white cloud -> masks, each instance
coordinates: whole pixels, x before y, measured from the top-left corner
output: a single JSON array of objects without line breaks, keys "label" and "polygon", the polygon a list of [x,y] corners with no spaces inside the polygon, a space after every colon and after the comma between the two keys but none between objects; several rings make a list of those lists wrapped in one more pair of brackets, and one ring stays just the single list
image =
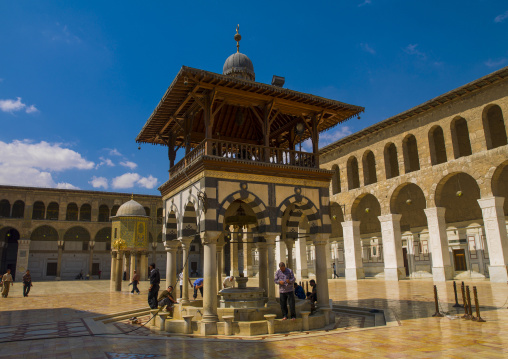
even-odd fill
[{"label": "white cloud", "polygon": [[121,164],[119,165],[123,165],[122,166],[130,168],[132,170],[136,168],[137,166],[137,164],[133,162],[129,161],[124,161],[119,163]]},{"label": "white cloud", "polygon": [[414,55],[422,59],[426,59],[427,57],[427,55],[417,49],[418,45],[419,44],[409,44],[404,50],[407,54]]},{"label": "white cloud", "polygon": [[506,11],[506,12],[495,17],[494,20],[495,23],[500,23],[504,21],[504,20],[508,18],[508,11]]},{"label": "white cloud", "polygon": [[[340,126],[335,129],[319,134],[319,147],[321,148],[353,133],[348,126]],[[310,138],[302,143],[302,151],[312,152],[312,142]],[[295,149],[299,150],[299,146]]]},{"label": "white cloud", "polygon": [[504,65],[508,60],[507,58],[501,58],[503,59],[496,60],[492,60],[490,59],[484,63],[487,67],[498,67]]},{"label": "white cloud", "polygon": [[376,54],[376,51],[367,44],[365,43],[361,43],[360,45],[363,50],[367,52],[372,54]]},{"label": "white cloud", "polygon": [[72,189],[79,190],[80,188],[73,185],[69,183],[61,182],[56,185],[56,188],[61,189]]},{"label": "white cloud", "polygon": [[0,141],[0,163],[20,167],[30,167],[52,171],[61,171],[74,168],[79,169],[93,169],[94,163],[85,159],[78,153],[72,150],[63,147],[59,144],[53,144],[43,141],[36,143],[32,143],[27,140],[20,141],[15,139],[12,143],[7,143]]},{"label": "white cloud", "polygon": [[99,157],[100,161],[101,162],[97,164],[95,168],[97,169],[98,168],[104,165],[106,165],[110,167],[114,167],[115,165],[109,158]]},{"label": "white cloud", "polygon": [[37,108],[33,105],[28,106],[21,101],[21,97],[17,97],[17,100],[7,99],[6,100],[0,99],[0,110],[4,112],[8,112],[10,113],[17,112],[23,110],[27,111],[25,112],[27,113],[31,113],[38,112]]},{"label": "white cloud", "polygon": [[122,156],[122,155],[116,148],[112,149],[109,149],[107,148],[105,149],[109,151],[109,155],[112,156]]},{"label": "white cloud", "polygon": [[93,176],[91,180],[91,181],[87,182],[90,184],[95,188],[102,188],[107,189],[108,187],[108,180],[104,177],[99,177]]},{"label": "white cloud", "polygon": [[151,175],[147,176],[149,177],[143,177],[138,181],[137,182],[140,186],[145,188],[150,189],[154,188],[157,184],[158,181],[157,178],[156,178]]},{"label": "white cloud", "polygon": [[365,1],[357,6],[360,7],[371,4],[371,0],[363,0]]},{"label": "white cloud", "polygon": [[126,173],[122,175],[112,179],[112,187],[116,189],[127,188],[131,188],[137,185],[146,188],[151,189],[155,187],[158,181],[157,179],[151,175],[147,177],[142,177],[137,173]]}]

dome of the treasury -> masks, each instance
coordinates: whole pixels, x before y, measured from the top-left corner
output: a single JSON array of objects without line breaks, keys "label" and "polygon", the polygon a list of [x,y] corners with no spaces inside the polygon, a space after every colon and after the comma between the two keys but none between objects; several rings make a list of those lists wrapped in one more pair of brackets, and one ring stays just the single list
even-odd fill
[{"label": "dome of the treasury", "polygon": [[255,77],[254,67],[252,62],[247,55],[237,52],[228,57],[225,62],[223,68],[223,74],[254,81]]},{"label": "dome of the treasury", "polygon": [[131,200],[121,205],[118,210],[116,214],[116,217],[123,216],[143,216],[147,217],[146,212],[142,205],[132,199]]}]

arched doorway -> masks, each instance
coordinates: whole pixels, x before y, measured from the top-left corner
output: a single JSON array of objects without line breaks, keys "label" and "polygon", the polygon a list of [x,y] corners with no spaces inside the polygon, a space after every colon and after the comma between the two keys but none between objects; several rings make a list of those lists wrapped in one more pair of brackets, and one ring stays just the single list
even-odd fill
[{"label": "arched doorway", "polygon": [[15,278],[16,270],[18,247],[18,241],[20,237],[19,232],[15,229],[11,227],[5,227],[0,232],[0,237],[2,246],[0,248],[1,253],[0,256],[1,262],[0,267],[0,271],[2,274],[6,272],[7,268],[11,270],[12,277]]}]

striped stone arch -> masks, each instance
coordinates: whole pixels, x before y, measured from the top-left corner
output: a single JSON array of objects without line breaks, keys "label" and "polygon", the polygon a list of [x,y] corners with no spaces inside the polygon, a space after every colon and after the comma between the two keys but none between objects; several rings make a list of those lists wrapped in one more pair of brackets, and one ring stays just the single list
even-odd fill
[{"label": "striped stone arch", "polygon": [[314,234],[319,233],[322,226],[322,222],[321,217],[319,211],[312,201],[305,197],[300,195],[294,195],[285,199],[279,207],[277,218],[277,232],[282,232],[282,219],[287,209],[294,204],[298,207],[298,210],[302,212],[306,216],[310,226],[310,233]]},{"label": "striped stone arch", "polygon": [[291,209],[291,211],[287,220],[286,225],[286,238],[297,239],[298,237],[300,220],[303,213],[299,206],[295,205],[295,208]]},{"label": "striped stone arch", "polygon": [[194,237],[197,232],[197,222],[198,218],[196,210],[196,207],[194,203],[198,203],[196,202],[188,201],[184,208],[184,212],[182,217],[181,232],[182,237]]},{"label": "striped stone arch", "polygon": [[172,240],[176,240],[178,237],[178,210],[175,204],[173,202],[169,210],[166,218],[165,235],[165,241]]},{"label": "striped stone arch", "polygon": [[266,229],[270,227],[270,220],[269,213],[261,199],[252,193],[247,191],[241,190],[243,191],[238,191],[231,194],[220,204],[220,208],[218,212],[218,227],[223,229],[224,217],[227,209],[234,201],[239,200],[243,201],[246,204],[248,204],[255,214],[258,222],[258,226],[257,230],[260,234],[266,232]]}]

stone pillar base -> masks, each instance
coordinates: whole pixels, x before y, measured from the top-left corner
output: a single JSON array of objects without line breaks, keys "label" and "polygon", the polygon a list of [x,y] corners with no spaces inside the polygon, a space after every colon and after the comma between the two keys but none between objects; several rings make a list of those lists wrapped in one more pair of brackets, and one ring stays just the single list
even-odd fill
[{"label": "stone pillar base", "polygon": [[436,282],[449,280],[453,279],[453,270],[451,266],[447,266],[443,267],[432,267],[433,280]]},{"label": "stone pillar base", "polygon": [[345,279],[348,280],[352,280],[365,279],[365,273],[363,268],[346,268],[345,271]]},{"label": "stone pillar base", "polygon": [[405,269],[404,267],[401,267],[397,268],[385,268],[384,271],[385,277],[383,278],[387,281],[397,281],[406,279]]},{"label": "stone pillar base", "polygon": [[208,335],[216,335],[218,334],[217,329],[217,322],[203,322],[202,320],[201,325],[201,335],[205,336]]},{"label": "stone pillar base", "polygon": [[508,275],[507,268],[506,264],[501,266],[489,266],[489,271],[490,281],[493,282],[500,283],[504,283],[508,282]]}]

